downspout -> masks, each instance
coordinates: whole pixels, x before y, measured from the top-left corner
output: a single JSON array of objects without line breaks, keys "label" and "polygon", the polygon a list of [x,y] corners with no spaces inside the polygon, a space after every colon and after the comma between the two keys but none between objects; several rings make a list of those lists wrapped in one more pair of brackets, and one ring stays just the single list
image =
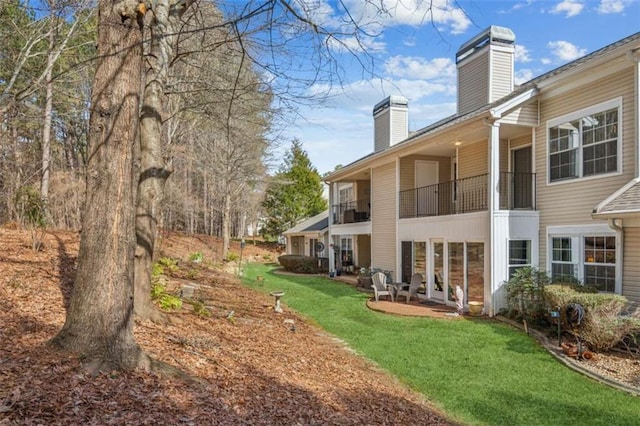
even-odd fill
[{"label": "downspout", "polygon": [[615,292],[621,294],[622,294],[622,286],[623,266],[624,260],[623,256],[624,238],[624,232],[622,224],[622,219],[612,218],[608,220],[608,226],[616,232],[616,257],[617,263],[621,266],[618,268],[616,268],[616,288],[619,283],[619,290],[617,287]]}]

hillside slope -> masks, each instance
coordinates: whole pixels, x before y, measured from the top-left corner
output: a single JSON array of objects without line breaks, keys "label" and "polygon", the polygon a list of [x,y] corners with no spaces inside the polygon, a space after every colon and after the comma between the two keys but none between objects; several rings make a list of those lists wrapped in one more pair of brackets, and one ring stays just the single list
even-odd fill
[{"label": "hillside slope", "polygon": [[[210,316],[197,315],[190,304],[170,314],[171,324],[136,323],[135,334],[141,346],[153,356],[181,369],[199,382],[163,378],[141,372],[104,374],[91,378],[83,373],[81,362],[71,354],[56,352],[46,344],[61,327],[72,286],[79,240],[77,232],[47,232],[43,251],[32,251],[29,232],[0,228],[0,425],[19,424],[128,424],[187,424],[192,425],[229,424],[329,424],[336,425],[389,424],[417,425],[450,423],[417,395],[372,364],[351,352],[340,343],[292,312],[274,314],[272,298],[241,286],[234,274],[234,266],[221,262],[219,241],[211,237],[165,234],[159,244],[159,254],[180,260],[179,269],[170,281],[169,290],[176,290],[186,283],[196,287],[195,298],[207,305]],[[247,242],[243,252],[244,259],[273,261],[278,253]],[[196,265],[187,260],[194,252],[203,253],[204,261]],[[239,246],[234,245],[231,250],[239,255]]]}]

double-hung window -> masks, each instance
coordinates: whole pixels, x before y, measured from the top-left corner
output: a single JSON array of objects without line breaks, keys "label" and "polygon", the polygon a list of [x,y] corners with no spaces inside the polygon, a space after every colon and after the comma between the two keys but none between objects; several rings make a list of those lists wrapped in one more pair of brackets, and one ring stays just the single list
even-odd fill
[{"label": "double-hung window", "polygon": [[598,290],[606,292],[615,292],[616,248],[615,241],[615,237],[601,236],[584,236],[584,283],[595,286]]},{"label": "double-hung window", "polygon": [[574,234],[560,235],[550,235],[550,255],[551,277],[554,282],[570,282],[576,280],[583,284],[596,287],[599,291],[616,293],[616,273],[617,267],[616,236],[612,234],[607,235],[601,232],[594,233],[586,231]]},{"label": "double-hung window", "polygon": [[353,240],[350,238],[341,238],[341,260],[343,266],[348,266],[353,265]]},{"label": "double-hung window", "polygon": [[618,172],[620,165],[620,125],[621,119],[620,100],[613,100],[548,122],[548,146],[549,182],[556,182],[597,175]]},{"label": "double-hung window", "polygon": [[568,237],[556,237],[552,239],[552,262],[551,275],[553,280],[556,281],[566,282],[577,278],[577,269],[576,265],[578,261],[578,254],[575,250],[577,243],[577,239]]},{"label": "double-hung window", "polygon": [[509,240],[509,278],[511,278],[517,270],[527,266],[531,266],[531,240]]}]

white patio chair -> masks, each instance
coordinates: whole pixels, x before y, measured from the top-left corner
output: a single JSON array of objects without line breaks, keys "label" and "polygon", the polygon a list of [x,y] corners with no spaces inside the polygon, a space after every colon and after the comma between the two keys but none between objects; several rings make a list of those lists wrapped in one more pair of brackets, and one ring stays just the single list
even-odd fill
[{"label": "white patio chair", "polygon": [[410,301],[411,296],[414,295],[417,297],[417,293],[418,289],[422,283],[424,277],[419,273],[413,274],[409,285],[407,289],[400,289],[396,294],[396,299],[399,299],[399,296],[406,295],[406,304]]},{"label": "white patio chair", "polygon": [[374,290],[375,300],[378,301],[380,296],[387,295],[391,298],[391,301],[394,301],[394,288],[386,283],[386,276],[383,272],[378,272],[372,275],[372,283],[373,281],[372,287]]}]

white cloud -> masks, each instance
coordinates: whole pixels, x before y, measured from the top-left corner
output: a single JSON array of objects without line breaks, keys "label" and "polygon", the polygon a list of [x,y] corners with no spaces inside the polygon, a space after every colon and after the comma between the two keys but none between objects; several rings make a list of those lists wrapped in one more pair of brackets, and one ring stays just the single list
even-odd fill
[{"label": "white cloud", "polygon": [[500,14],[508,14],[515,11],[525,8],[532,5],[533,4],[533,0],[526,0],[526,1],[513,4],[509,9],[503,9],[498,11],[497,13]]},{"label": "white cloud", "polygon": [[417,131],[443,118],[447,117],[456,113],[456,102],[442,102],[432,103],[410,103],[409,108],[409,127],[411,131]]},{"label": "white cloud", "polygon": [[403,77],[413,79],[424,79],[451,78],[455,77],[456,67],[452,60],[447,58],[438,58],[430,60],[420,57],[394,56],[387,59],[384,65],[385,72],[391,76],[396,77]]},{"label": "white cloud", "polygon": [[515,59],[517,62],[526,63],[531,61],[532,60],[526,47],[522,45],[516,45],[515,48]]},{"label": "white cloud", "polygon": [[529,81],[534,78],[534,74],[533,70],[529,69],[521,69],[516,72],[514,77],[515,79],[515,84],[518,85],[522,84]]},{"label": "white cloud", "polygon": [[380,37],[376,38],[370,37],[339,37],[337,38],[332,38],[328,39],[328,44],[333,50],[344,53],[346,52],[361,53],[366,52],[367,54],[386,52],[386,43],[382,41]]},{"label": "white cloud", "polygon": [[551,8],[551,13],[556,14],[566,14],[566,17],[572,17],[580,14],[584,7],[584,5],[582,2],[575,0],[564,0],[559,3],[552,9]]},{"label": "white cloud", "polygon": [[456,7],[456,3],[449,0],[432,0],[428,1],[422,0],[381,0],[374,2],[359,0],[345,0],[344,2],[351,16],[358,22],[368,28],[377,28],[378,32],[384,26],[408,25],[415,27],[432,23],[445,25],[452,34],[464,33],[472,23],[462,8]]},{"label": "white cloud", "polygon": [[601,0],[599,5],[597,11],[602,14],[611,14],[622,13],[630,2],[629,0],[625,1],[626,0]]},{"label": "white cloud", "polygon": [[552,55],[561,61],[571,61],[585,55],[588,51],[585,49],[581,49],[569,42],[565,41],[555,41],[547,43],[547,47],[551,50]]}]

